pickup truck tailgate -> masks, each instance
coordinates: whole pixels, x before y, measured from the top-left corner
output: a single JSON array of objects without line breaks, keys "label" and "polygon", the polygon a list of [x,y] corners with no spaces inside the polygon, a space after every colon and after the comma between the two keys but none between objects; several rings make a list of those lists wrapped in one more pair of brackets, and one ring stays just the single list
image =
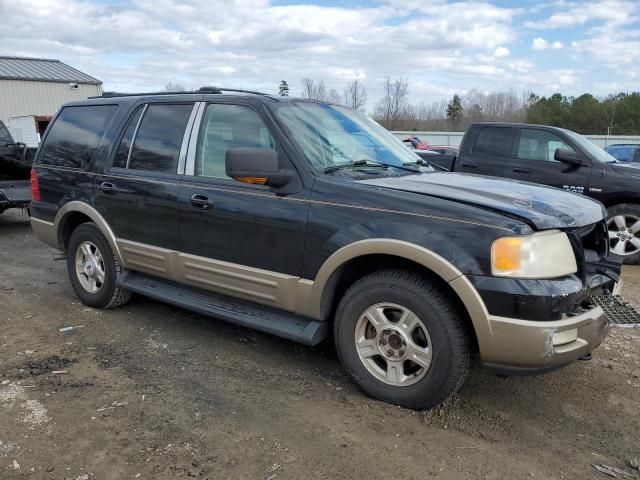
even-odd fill
[{"label": "pickup truck tailgate", "polygon": [[8,181],[0,181],[0,204],[7,201],[10,203],[23,203],[31,201],[31,195],[30,180],[17,180],[19,181],[10,180]]}]

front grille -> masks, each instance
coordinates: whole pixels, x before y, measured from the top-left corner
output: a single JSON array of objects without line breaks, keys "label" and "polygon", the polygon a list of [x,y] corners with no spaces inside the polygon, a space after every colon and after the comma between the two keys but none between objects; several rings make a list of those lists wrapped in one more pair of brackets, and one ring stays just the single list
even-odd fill
[{"label": "front grille", "polygon": [[608,324],[613,327],[628,328],[640,328],[640,313],[634,307],[619,296],[606,295],[600,296],[591,296],[589,299],[592,304],[597,305],[601,307],[607,319]]}]

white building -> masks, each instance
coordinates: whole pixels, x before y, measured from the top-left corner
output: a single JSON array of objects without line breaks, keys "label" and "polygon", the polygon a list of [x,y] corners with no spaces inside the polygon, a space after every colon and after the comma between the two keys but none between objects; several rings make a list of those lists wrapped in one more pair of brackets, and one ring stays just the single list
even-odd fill
[{"label": "white building", "polygon": [[70,101],[84,99],[102,94],[102,82],[57,60],[19,57],[0,56],[0,120],[8,126],[17,140],[31,144],[38,139],[30,137],[42,135],[49,121],[62,104]]}]

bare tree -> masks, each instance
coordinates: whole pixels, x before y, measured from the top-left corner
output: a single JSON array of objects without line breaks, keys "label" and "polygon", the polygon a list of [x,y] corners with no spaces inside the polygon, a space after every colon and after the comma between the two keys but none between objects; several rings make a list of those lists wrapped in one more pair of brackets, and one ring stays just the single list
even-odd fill
[{"label": "bare tree", "polygon": [[182,92],[186,91],[186,89],[182,84],[170,82],[165,85],[165,92]]},{"label": "bare tree", "polygon": [[345,105],[359,111],[363,111],[367,100],[367,93],[364,84],[357,79],[349,81],[346,86],[344,91],[344,95]]},{"label": "bare tree", "polygon": [[323,101],[327,100],[327,93],[324,81],[321,81],[317,83],[313,80],[309,78],[303,78],[301,83],[303,88],[302,97],[310,99],[319,101]]},{"label": "bare tree", "polygon": [[382,83],[383,89],[383,96],[376,106],[375,117],[388,129],[393,130],[398,128],[404,111],[406,110],[408,102],[408,91],[409,81],[401,77],[393,80],[389,76],[385,76]]}]

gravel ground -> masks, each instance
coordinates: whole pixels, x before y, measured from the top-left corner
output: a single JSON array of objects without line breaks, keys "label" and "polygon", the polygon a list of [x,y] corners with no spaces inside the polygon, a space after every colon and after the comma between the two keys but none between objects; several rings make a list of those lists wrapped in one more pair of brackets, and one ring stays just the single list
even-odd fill
[{"label": "gravel ground", "polygon": [[[0,479],[171,479],[175,478],[230,479],[422,479],[432,477],[447,479],[487,478],[606,479],[592,464],[607,464],[640,476],[629,464],[640,458],[640,330],[614,330],[590,362],[577,362],[557,372],[537,377],[498,377],[475,366],[462,390],[446,406],[427,412],[414,412],[371,400],[358,391],[343,372],[331,345],[310,348],[221,322],[140,297],[121,308],[105,311],[84,307],[72,293],[64,262],[53,260],[52,251],[34,239],[25,214],[6,212],[0,219]],[[625,297],[640,307],[640,267],[625,268]],[[58,330],[66,325],[75,327],[64,335]]]}]

